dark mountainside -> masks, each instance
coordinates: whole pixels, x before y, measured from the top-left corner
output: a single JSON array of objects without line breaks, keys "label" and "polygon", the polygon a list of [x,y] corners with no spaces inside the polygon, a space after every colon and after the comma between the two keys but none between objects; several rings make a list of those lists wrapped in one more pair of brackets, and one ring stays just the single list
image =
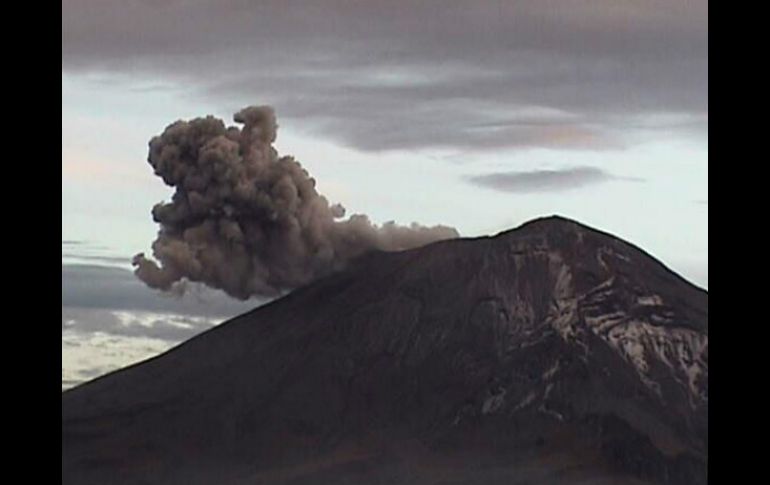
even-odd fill
[{"label": "dark mountainside", "polygon": [[485,484],[705,484],[708,455],[708,295],[637,248],[612,236],[562,218],[549,216],[492,237],[448,240],[405,252],[369,254],[347,269],[227,322],[155,358],[62,393],[62,475],[64,484]]}]

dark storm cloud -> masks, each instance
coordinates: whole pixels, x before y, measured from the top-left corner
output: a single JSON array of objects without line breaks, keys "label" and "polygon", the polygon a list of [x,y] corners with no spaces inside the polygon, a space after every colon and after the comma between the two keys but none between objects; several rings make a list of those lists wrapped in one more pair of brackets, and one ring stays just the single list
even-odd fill
[{"label": "dark storm cloud", "polygon": [[505,192],[522,193],[527,193],[553,191],[561,191],[579,188],[612,180],[641,181],[640,179],[625,177],[618,177],[598,168],[592,167],[576,167],[560,170],[541,170],[506,172],[493,173],[468,177],[468,181],[477,185]]},{"label": "dark storm cloud", "polygon": [[150,289],[137,279],[131,271],[124,269],[93,265],[68,265],[62,264],[62,307],[77,307],[87,309],[100,309],[112,311],[138,311],[218,318],[223,317],[232,317],[257,307],[267,300],[253,300],[245,302],[239,302],[227,297],[221,293],[198,287],[182,296],[173,296]]},{"label": "dark storm cloud", "polygon": [[[256,100],[273,105],[286,123],[364,150],[415,149],[427,148],[478,149],[542,147],[598,149],[624,146],[627,132],[641,128],[647,136],[671,135],[671,130],[704,136],[708,121],[708,6],[706,1],[548,0],[449,2],[321,0],[314,2],[224,0],[171,1],[157,4],[140,0],[66,0],[63,4],[63,70],[142,74],[183,82],[231,110]],[[653,118],[661,113],[677,115],[676,127]]]}]

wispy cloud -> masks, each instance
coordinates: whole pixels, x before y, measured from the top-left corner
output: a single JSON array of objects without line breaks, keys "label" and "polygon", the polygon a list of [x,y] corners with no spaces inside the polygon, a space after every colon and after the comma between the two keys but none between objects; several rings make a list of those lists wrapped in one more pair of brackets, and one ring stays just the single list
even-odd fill
[{"label": "wispy cloud", "polygon": [[518,193],[527,193],[571,190],[609,181],[618,180],[641,182],[642,179],[630,177],[622,177],[616,176],[596,167],[575,167],[556,170],[540,170],[501,172],[466,177],[468,181],[473,184],[505,192]]},{"label": "wispy cloud", "polygon": [[132,258],[127,256],[105,256],[97,255],[79,254],[75,252],[62,252],[62,260],[72,260],[86,262],[90,261],[92,262],[105,263],[108,265],[120,265],[125,266],[130,265]]},{"label": "wispy cloud", "polygon": [[119,311],[94,308],[62,307],[62,331],[86,334],[99,333],[129,337],[137,337],[162,340],[177,343],[181,342],[221,322],[227,318],[198,317],[168,313],[155,313],[143,311]]},{"label": "wispy cloud", "polygon": [[117,254],[108,247],[83,240],[62,240],[62,264],[95,264],[105,266],[116,266],[126,268],[130,268],[131,264],[131,257],[124,255]]}]

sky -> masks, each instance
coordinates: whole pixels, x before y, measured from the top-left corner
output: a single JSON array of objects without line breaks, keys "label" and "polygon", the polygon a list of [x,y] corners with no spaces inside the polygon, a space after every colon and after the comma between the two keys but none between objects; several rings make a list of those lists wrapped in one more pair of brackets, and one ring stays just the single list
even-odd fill
[{"label": "sky", "polygon": [[64,388],[164,350],[229,317],[258,305],[262,300],[240,302],[203,288],[182,297],[165,295],[146,287],[131,274],[130,258],[138,252],[148,252],[158,230],[149,213],[153,205],[170,197],[172,190],[155,177],[147,161],[149,140],[172,122],[212,114],[231,124],[233,113],[249,105],[273,105],[278,119],[277,151],[295,156],[317,181],[317,190],[352,213],[367,213],[373,221],[453,225],[464,236],[494,234],[540,216],[559,213],[633,242],[697,285],[708,288],[708,6],[706,0],[539,0],[477,1],[337,0],[296,1],[200,0],[62,0],[62,384]]}]

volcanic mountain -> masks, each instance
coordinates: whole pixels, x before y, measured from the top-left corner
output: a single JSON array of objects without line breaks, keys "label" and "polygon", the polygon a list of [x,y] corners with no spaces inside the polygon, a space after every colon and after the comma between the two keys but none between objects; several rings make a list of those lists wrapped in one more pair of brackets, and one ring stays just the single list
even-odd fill
[{"label": "volcanic mountain", "polygon": [[619,484],[707,484],[708,440],[708,295],[636,247],[607,234],[561,217],[538,219],[492,237],[447,240],[404,252],[372,252],[341,271],[220,325],[156,357],[62,393],[62,475],[64,484]]}]

